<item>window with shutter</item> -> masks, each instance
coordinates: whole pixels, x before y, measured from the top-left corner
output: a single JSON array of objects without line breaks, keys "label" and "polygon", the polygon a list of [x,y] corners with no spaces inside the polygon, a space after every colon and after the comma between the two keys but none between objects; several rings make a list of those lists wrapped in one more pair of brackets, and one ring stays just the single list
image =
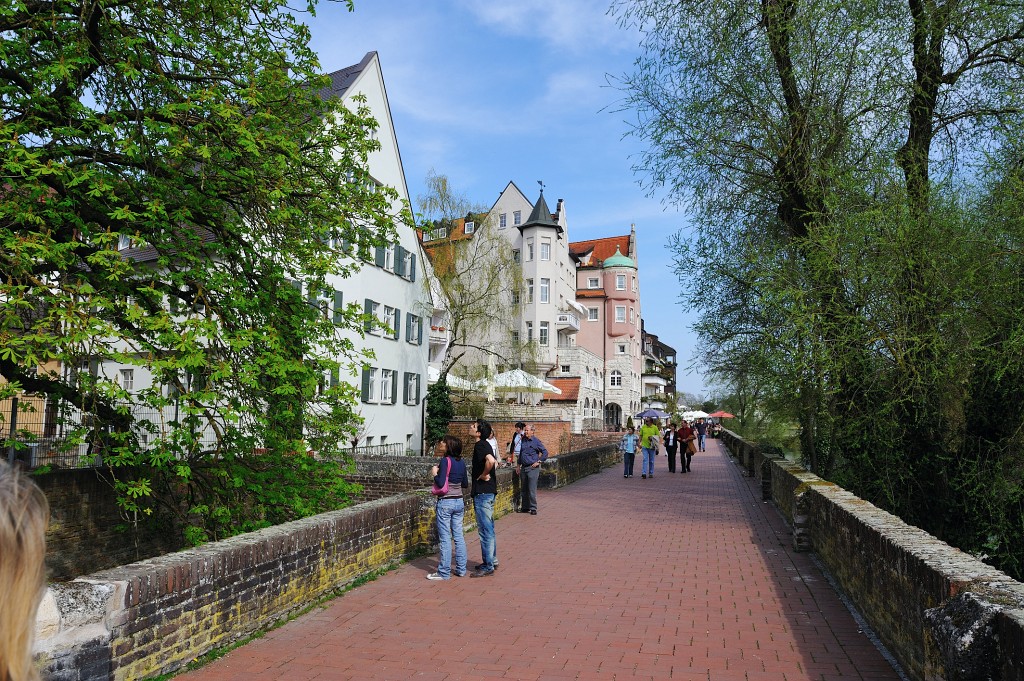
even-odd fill
[{"label": "window with shutter", "polygon": [[410,281],[416,281],[416,256],[414,253],[410,253],[409,269],[408,277]]},{"label": "window with shutter", "polygon": [[385,265],[386,256],[385,251],[385,247],[381,246],[377,246],[375,254],[375,263],[377,267],[383,268]]},{"label": "window with shutter", "polygon": [[341,291],[333,290],[334,303],[333,324],[340,326],[344,324],[344,318],[343,295]]},{"label": "window with shutter", "polygon": [[370,371],[376,371],[369,368],[363,368],[362,373],[362,381],[361,398],[362,402],[366,403],[370,402],[372,386]]},{"label": "window with shutter", "polygon": [[404,277],[406,276],[406,261],[407,251],[400,245],[396,245],[395,250],[395,267],[394,271],[396,275]]}]

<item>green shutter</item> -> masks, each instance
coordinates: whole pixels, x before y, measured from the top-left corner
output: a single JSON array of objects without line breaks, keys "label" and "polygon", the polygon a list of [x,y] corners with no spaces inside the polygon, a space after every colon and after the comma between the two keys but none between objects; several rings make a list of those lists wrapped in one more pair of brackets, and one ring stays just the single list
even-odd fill
[{"label": "green shutter", "polygon": [[410,267],[408,275],[410,281],[416,281],[416,254],[412,253],[410,256]]},{"label": "green shutter", "polygon": [[341,291],[333,290],[334,304],[333,323],[339,326],[343,325],[344,321],[343,295]]},{"label": "green shutter", "polygon": [[420,393],[421,375],[417,375],[414,398],[416,406],[420,404]]},{"label": "green shutter", "polygon": [[403,381],[403,404],[408,404],[410,399],[409,390],[409,379],[411,374],[405,371]]},{"label": "green shutter", "polygon": [[393,336],[394,340],[399,340],[401,336],[401,313],[399,309],[395,307],[394,327],[393,332]]},{"label": "green shutter", "polygon": [[392,381],[391,400],[391,404],[397,404],[397,379],[399,372],[396,370],[392,372]]},{"label": "green shutter", "polygon": [[405,258],[406,250],[400,245],[396,245],[394,257],[395,258],[394,267],[394,274],[404,277],[406,275],[405,268]]},{"label": "green shutter", "polygon": [[340,378],[339,376],[340,372],[340,368],[335,368],[331,370],[329,383],[332,388],[338,385]]},{"label": "green shutter", "polygon": [[385,264],[385,248],[382,246],[377,246],[375,254],[375,263],[377,267],[383,268]]},{"label": "green shutter", "polygon": [[423,318],[417,318],[417,345],[422,345],[423,333]]},{"label": "green shutter", "polygon": [[370,377],[369,372],[369,368],[364,367],[362,370],[362,387],[361,396],[362,402],[366,403],[370,401],[369,388]]},{"label": "green shutter", "polygon": [[371,316],[374,301],[370,299],[365,299],[364,306],[364,313],[367,317],[364,323],[364,331],[369,333],[373,331],[374,327],[374,320]]}]

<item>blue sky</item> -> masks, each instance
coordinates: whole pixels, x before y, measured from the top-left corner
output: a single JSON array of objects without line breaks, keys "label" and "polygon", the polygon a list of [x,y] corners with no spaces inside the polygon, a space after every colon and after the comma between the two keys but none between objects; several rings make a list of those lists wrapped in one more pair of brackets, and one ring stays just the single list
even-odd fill
[{"label": "blue sky", "polygon": [[549,205],[565,198],[570,241],[626,234],[634,222],[637,229],[642,311],[647,329],[677,350],[679,360],[678,390],[696,394],[707,393],[701,374],[686,369],[694,351],[693,318],[679,306],[679,286],[666,245],[671,235],[689,226],[684,212],[662,203],[660,193],[649,196],[630,167],[641,146],[634,138],[624,139],[631,113],[615,111],[622,94],[608,85],[608,77],[629,72],[638,53],[639,34],[620,28],[601,0],[520,0],[511,3],[488,0],[356,0],[355,12],[348,12],[343,3],[323,3],[310,23],[314,48],[326,73],[358,62],[367,51],[376,50],[379,54],[411,198],[424,194],[424,179],[431,169],[448,177],[454,187],[476,203],[490,206],[511,179],[534,201],[542,179]]}]

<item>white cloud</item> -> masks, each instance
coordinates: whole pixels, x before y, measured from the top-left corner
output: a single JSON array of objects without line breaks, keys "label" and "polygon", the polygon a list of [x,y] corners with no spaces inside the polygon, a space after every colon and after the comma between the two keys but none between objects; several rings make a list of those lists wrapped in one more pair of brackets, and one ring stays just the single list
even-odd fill
[{"label": "white cloud", "polygon": [[531,37],[548,43],[555,49],[582,52],[598,49],[609,49],[616,50],[637,44],[631,34],[620,28],[614,18],[606,13],[607,5],[599,0],[519,0],[515,2],[495,2],[491,0],[461,0],[461,5],[475,16],[479,22],[499,32],[520,37]]}]

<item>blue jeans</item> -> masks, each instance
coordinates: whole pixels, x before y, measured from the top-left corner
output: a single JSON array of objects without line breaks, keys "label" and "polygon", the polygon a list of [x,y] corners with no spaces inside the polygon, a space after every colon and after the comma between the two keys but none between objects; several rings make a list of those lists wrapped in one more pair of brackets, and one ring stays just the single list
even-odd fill
[{"label": "blue jeans", "polygon": [[623,452],[624,462],[624,475],[629,476],[633,475],[633,471],[635,458],[635,452]]},{"label": "blue jeans", "polygon": [[481,548],[482,560],[485,569],[492,569],[497,564],[496,549],[496,541],[493,520],[493,510],[495,495],[488,493],[481,493],[473,497],[474,508]]},{"label": "blue jeans", "polygon": [[705,451],[705,442],[706,434],[698,434],[698,447],[699,451]]},{"label": "blue jeans", "polygon": [[443,579],[449,579],[451,575],[451,562],[452,542],[454,537],[455,555],[455,570],[457,575],[464,575],[467,570],[467,550],[464,536],[463,525],[465,510],[464,500],[460,498],[444,498],[438,499],[436,507],[436,522],[439,544],[439,563],[437,572]]},{"label": "blue jeans", "polygon": [[642,474],[653,476],[654,470],[654,463],[657,450],[653,448],[642,447],[643,454],[642,469]]}]

